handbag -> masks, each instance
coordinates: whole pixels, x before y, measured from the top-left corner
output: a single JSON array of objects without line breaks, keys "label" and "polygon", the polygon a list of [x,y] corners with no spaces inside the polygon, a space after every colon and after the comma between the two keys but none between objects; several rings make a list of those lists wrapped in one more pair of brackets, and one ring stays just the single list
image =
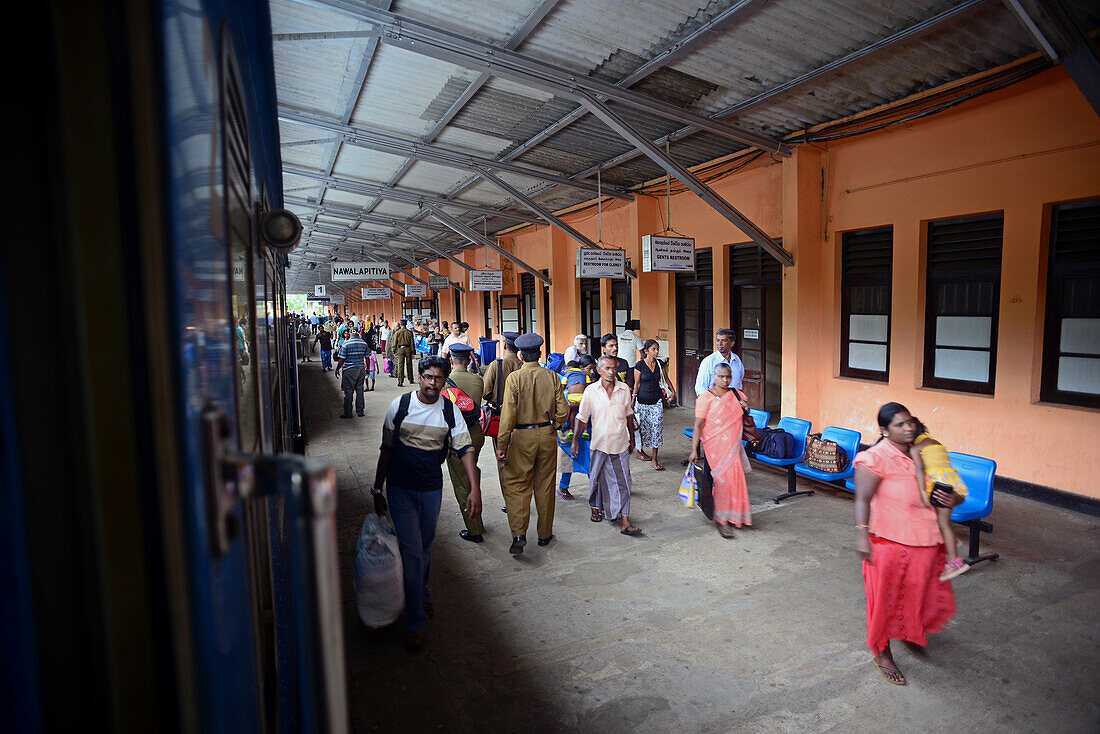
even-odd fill
[{"label": "handbag", "polygon": [[656,361],[661,372],[661,376],[659,382],[662,398],[662,403],[665,408],[671,408],[676,406],[664,366],[659,360]]},{"label": "handbag", "polygon": [[835,442],[830,440],[822,439],[821,433],[807,435],[806,449],[801,461],[811,468],[828,473],[838,473],[847,468],[849,461],[846,451]]},{"label": "handbag", "polygon": [[713,520],[714,503],[713,500],[713,477],[709,465],[705,456],[702,456],[700,465],[696,469],[695,476],[697,483],[697,504],[707,520]]},{"label": "handbag", "polygon": [[[742,436],[743,440],[751,442],[761,440],[761,434],[752,417],[750,412],[747,408],[743,408],[743,423]],[[743,393],[734,388],[732,388],[738,397],[748,402]]]},{"label": "handbag", "polygon": [[502,397],[503,384],[504,380],[501,378],[502,360],[498,358],[497,365],[495,399],[495,405],[491,403],[487,404],[483,409],[481,415],[481,426],[484,435],[488,437],[497,437],[499,433],[499,427]]},{"label": "handbag", "polygon": [[695,475],[695,464],[689,463],[679,488],[679,497],[686,507],[691,508],[695,507],[698,484]]}]

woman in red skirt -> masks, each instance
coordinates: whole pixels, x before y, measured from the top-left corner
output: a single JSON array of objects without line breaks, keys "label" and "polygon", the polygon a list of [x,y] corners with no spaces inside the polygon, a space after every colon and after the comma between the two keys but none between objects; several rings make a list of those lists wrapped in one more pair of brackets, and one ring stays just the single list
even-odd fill
[{"label": "woman in red skirt", "polygon": [[[874,656],[872,662],[886,680],[895,685],[906,685],[906,680],[893,659],[889,642],[899,638],[916,656],[923,656],[928,633],[938,632],[956,612],[951,582],[937,579],[945,561],[945,551],[934,508],[924,506],[908,449],[915,436],[915,426],[907,408],[897,403],[889,403],[879,408],[878,421],[882,438],[873,446],[855,457],[857,550],[862,558],[867,605],[868,644]],[[942,493],[933,492],[937,501],[949,506],[962,500],[961,496]]]}]

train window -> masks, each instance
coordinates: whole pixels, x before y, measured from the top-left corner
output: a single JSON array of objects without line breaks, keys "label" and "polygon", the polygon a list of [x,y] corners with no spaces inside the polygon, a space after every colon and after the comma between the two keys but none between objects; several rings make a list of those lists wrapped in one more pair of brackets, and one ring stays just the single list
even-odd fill
[{"label": "train window", "polygon": [[254,224],[252,214],[252,178],[247,117],[241,85],[231,54],[225,54],[223,68],[222,119],[226,217],[229,255],[232,271],[230,291],[236,362],[238,407],[237,412],[239,448],[245,452],[261,451],[257,381],[257,348],[255,316],[253,309],[254,278],[252,257]]}]

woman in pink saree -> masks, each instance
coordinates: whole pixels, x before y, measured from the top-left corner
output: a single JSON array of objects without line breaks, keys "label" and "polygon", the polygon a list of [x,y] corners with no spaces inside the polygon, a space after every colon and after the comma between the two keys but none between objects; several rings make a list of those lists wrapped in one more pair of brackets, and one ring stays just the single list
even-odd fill
[{"label": "woman in pink saree", "polygon": [[744,407],[736,390],[730,389],[732,375],[728,365],[720,364],[715,371],[715,386],[698,396],[695,407],[695,421],[693,433],[693,446],[689,461],[694,462],[698,457],[700,440],[713,476],[713,498],[714,506],[713,521],[722,537],[733,538],[732,526],[751,525],[751,514],[744,469],[742,465],[742,428],[744,416]]}]

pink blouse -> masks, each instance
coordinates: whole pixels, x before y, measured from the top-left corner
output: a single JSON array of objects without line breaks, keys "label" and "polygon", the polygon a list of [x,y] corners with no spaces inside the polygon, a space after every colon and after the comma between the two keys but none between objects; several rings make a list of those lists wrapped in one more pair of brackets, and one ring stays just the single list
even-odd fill
[{"label": "pink blouse", "polygon": [[854,466],[862,466],[881,478],[877,491],[870,503],[869,533],[899,543],[912,546],[936,546],[943,542],[937,521],[935,509],[925,506],[922,501],[916,479],[914,461],[887,439],[856,455]]}]

